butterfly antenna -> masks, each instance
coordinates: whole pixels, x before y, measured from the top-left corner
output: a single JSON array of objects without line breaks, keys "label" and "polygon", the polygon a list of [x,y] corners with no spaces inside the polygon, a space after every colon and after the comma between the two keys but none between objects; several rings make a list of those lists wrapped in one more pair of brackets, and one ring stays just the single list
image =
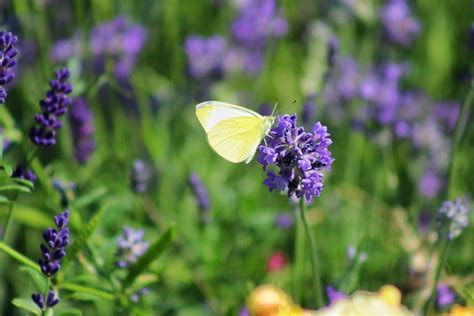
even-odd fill
[{"label": "butterfly antenna", "polygon": [[271,116],[273,116],[276,110],[278,103],[276,102],[272,111]]}]

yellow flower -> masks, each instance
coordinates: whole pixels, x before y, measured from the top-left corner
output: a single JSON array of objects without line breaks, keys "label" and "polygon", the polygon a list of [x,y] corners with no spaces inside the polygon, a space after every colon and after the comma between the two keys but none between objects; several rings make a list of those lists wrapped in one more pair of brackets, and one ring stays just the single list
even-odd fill
[{"label": "yellow flower", "polygon": [[450,311],[449,316],[474,316],[474,310],[468,307],[464,307],[459,305],[454,304],[456,305],[453,305]]},{"label": "yellow flower", "polygon": [[290,297],[284,292],[280,289],[272,285],[262,285],[253,290],[249,297],[247,301],[247,307],[249,311],[252,316],[288,316],[299,315],[297,314],[292,314],[292,308],[294,305]]}]

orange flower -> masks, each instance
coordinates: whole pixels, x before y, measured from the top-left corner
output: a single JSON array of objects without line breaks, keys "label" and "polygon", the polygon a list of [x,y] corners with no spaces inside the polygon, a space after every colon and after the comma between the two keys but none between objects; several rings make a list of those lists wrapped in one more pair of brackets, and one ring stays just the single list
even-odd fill
[{"label": "orange flower", "polygon": [[474,316],[474,311],[473,309],[469,307],[464,307],[456,304],[454,305],[453,305],[450,311],[449,316]]}]

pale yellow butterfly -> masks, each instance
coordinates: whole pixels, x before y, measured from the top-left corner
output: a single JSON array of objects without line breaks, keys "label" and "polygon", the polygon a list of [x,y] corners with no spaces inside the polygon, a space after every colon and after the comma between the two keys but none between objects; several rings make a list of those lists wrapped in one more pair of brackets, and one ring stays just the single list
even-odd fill
[{"label": "pale yellow butterfly", "polygon": [[227,160],[234,163],[238,163],[244,161],[248,163],[251,161],[258,147],[262,140],[268,133],[275,119],[273,116],[263,116],[247,108],[223,102],[215,101],[207,101],[201,103],[196,106],[196,114],[207,135],[208,141],[214,151]]}]

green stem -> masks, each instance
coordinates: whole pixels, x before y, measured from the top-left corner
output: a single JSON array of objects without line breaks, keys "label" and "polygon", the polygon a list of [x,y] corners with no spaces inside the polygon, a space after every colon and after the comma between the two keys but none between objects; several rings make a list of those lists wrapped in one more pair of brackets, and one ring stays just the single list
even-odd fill
[{"label": "green stem", "polygon": [[295,301],[299,304],[301,304],[301,294],[304,287],[304,269],[305,249],[303,231],[301,220],[295,215],[295,224],[296,229],[295,234],[295,262],[293,272],[293,297]]},{"label": "green stem", "polygon": [[47,315],[48,306],[47,305],[47,301],[49,290],[51,283],[50,277],[46,277],[47,281],[44,291],[44,300],[45,308],[42,309],[42,315]]},{"label": "green stem", "polygon": [[432,315],[432,314],[434,307],[436,296],[437,289],[437,285],[441,276],[441,274],[442,270],[445,265],[448,256],[449,248],[451,241],[446,238],[447,239],[443,239],[440,247],[440,251],[439,258],[435,272],[430,297],[428,301],[427,314],[425,315]]},{"label": "green stem", "polygon": [[8,229],[11,223],[13,213],[16,200],[18,196],[18,192],[15,192],[14,196],[9,206],[9,208],[5,222],[3,228],[3,233],[0,239],[1,242],[6,241],[6,237],[8,232]]},{"label": "green stem", "polygon": [[317,306],[315,307],[319,308],[324,306],[324,301],[322,293],[322,285],[316,251],[314,244],[314,241],[312,236],[311,231],[307,222],[306,213],[305,200],[303,196],[300,200],[300,214],[303,225],[305,231],[310,259],[312,269],[313,289],[314,293],[313,293],[316,297],[316,302]]},{"label": "green stem", "polygon": [[445,193],[446,194],[445,199],[447,198],[451,192],[452,182],[454,174],[454,157],[460,146],[465,132],[467,123],[469,119],[471,112],[472,103],[474,96],[474,81],[472,81],[471,86],[464,103],[463,104],[460,115],[457,121],[455,132],[452,145],[451,154],[449,159],[448,172],[448,176]]}]

